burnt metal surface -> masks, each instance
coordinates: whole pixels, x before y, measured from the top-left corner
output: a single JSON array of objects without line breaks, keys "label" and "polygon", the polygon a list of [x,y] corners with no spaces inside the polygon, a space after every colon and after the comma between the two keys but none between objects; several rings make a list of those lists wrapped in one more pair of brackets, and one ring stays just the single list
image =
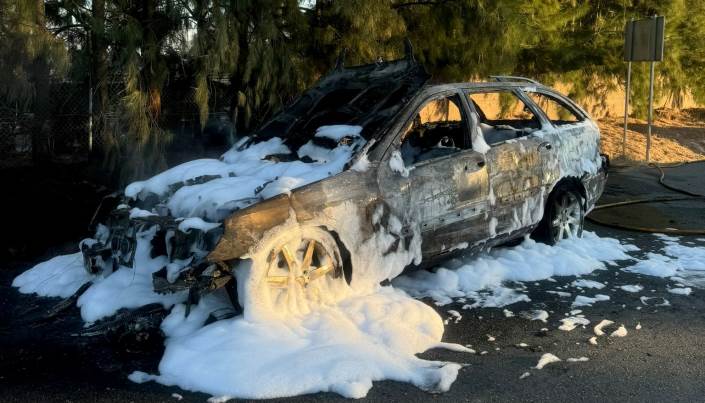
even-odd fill
[{"label": "burnt metal surface", "polygon": [[318,127],[331,124],[359,125],[363,127],[362,135],[368,140],[379,136],[381,131],[416,93],[421,89],[430,77],[423,67],[415,61],[408,43],[405,58],[392,61],[381,61],[371,64],[345,68],[340,64],[332,71],[256,131],[253,137],[257,139],[267,139],[273,137],[285,138],[285,144],[304,144]]},{"label": "burnt metal surface", "polygon": [[[380,206],[401,223],[401,231],[393,235],[407,247],[416,234],[421,236],[422,264],[427,265],[453,254],[477,252],[530,233],[538,224],[550,193],[559,182],[568,181],[584,196],[585,211],[590,210],[603,190],[606,178],[605,164],[598,155],[599,132],[585,112],[567,98],[537,83],[515,82],[468,83],[425,85],[429,75],[410,57],[400,60],[335,70],[262,127],[244,146],[279,135],[293,149],[307,141],[318,126],[329,124],[356,124],[362,126],[367,143],[353,158],[353,162],[364,156],[370,163],[365,170],[346,169],[341,173],[263,201],[248,200],[238,204],[219,228],[209,231],[194,229],[183,232],[156,195],[121,202],[97,228],[97,242],[82,244],[86,267],[91,273],[132,266],[137,238],[147,231],[155,231],[151,242],[154,256],[167,256],[170,264],[180,265],[176,275],[166,266],[153,275],[155,291],[162,292],[188,291],[190,302],[202,294],[235,282],[231,262],[249,256],[265,235],[291,219],[301,225],[320,226],[333,233],[340,247],[354,254],[354,245],[344,244],[352,238],[366,240],[380,230],[380,223],[374,219]],[[466,125],[457,146],[443,150],[444,154],[408,165],[405,172],[392,167],[411,122],[428,100],[454,96]],[[475,109],[466,98],[468,91],[513,91],[537,116],[540,129],[514,130],[516,137],[483,150],[471,135],[479,123]],[[552,124],[538,106],[525,95],[525,91],[549,94],[567,104],[581,120],[577,124],[562,126]],[[156,211],[157,215],[129,218],[132,207]],[[272,161],[286,161],[291,155],[264,156]],[[190,180],[194,183],[207,182],[215,177],[201,177]],[[171,193],[188,182],[172,184]],[[595,170],[586,161],[600,165]],[[105,205],[116,205],[114,199]]]}]

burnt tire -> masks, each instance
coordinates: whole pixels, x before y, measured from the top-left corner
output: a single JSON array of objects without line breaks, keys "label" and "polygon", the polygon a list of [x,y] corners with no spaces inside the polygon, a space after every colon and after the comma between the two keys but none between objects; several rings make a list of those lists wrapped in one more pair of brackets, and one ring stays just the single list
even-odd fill
[{"label": "burnt tire", "polygon": [[573,186],[566,184],[559,184],[552,192],[548,199],[544,210],[544,214],[538,226],[532,234],[532,238],[538,241],[550,245],[554,245],[563,239],[576,238],[582,237],[585,213],[585,204],[584,199],[580,192]]}]

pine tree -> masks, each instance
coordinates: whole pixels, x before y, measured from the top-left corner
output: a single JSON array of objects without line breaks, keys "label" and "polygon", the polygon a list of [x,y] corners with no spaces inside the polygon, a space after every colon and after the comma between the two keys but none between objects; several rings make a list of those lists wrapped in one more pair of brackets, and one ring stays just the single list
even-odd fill
[{"label": "pine tree", "polygon": [[124,122],[114,127],[105,127],[103,137],[108,160],[121,169],[120,176],[124,182],[150,175],[166,167],[166,147],[171,139],[171,133],[164,128],[161,119],[162,100],[161,94],[169,73],[167,58],[183,27],[183,9],[173,0],[146,0],[138,2],[127,0],[112,1],[110,12],[113,20],[111,36],[115,50],[115,62],[123,78],[124,94],[121,98],[120,107]]},{"label": "pine tree", "polygon": [[196,30],[191,52],[196,64],[195,89],[195,98],[199,107],[201,124],[205,124],[209,107],[209,78],[225,76],[230,80],[232,100],[230,110],[232,121],[237,131],[248,131],[297,94],[308,82],[304,73],[307,69],[302,52],[302,47],[305,42],[304,29],[307,22],[296,0],[272,0],[228,2],[222,1],[195,0],[190,2],[189,11],[191,21]]},{"label": "pine tree", "polygon": [[50,31],[47,25],[43,0],[24,1],[20,0],[0,0],[0,95],[5,101],[26,107],[31,105],[34,116],[34,123],[32,129],[32,143],[33,159],[37,162],[44,160],[50,152],[47,141],[49,110],[49,86],[52,73],[59,76],[65,71],[67,64],[67,55],[62,43]]}]

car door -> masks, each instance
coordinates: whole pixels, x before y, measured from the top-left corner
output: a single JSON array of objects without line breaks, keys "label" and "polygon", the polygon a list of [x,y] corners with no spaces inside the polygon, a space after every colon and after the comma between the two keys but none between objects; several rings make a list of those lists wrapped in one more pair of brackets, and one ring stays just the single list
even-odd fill
[{"label": "car door", "polygon": [[549,127],[542,135],[544,141],[551,145],[551,149],[542,155],[545,161],[544,166],[544,175],[547,186],[551,187],[560,179],[561,175],[571,174],[579,178],[584,172],[593,169],[593,165],[602,161],[599,155],[599,130],[588,118],[587,114],[564,97],[554,92],[538,88],[526,88],[521,91],[543,116]]},{"label": "car door", "polygon": [[490,196],[490,235],[500,240],[528,230],[541,219],[543,212],[543,201],[546,191],[543,167],[544,155],[553,147],[540,136],[545,123],[529,104],[524,101],[516,91],[504,88],[485,89],[471,90],[467,92],[468,100],[476,121],[474,129],[478,130],[489,147],[486,153],[489,174]]},{"label": "car door", "polygon": [[[389,151],[388,156],[381,164],[397,168],[381,167],[393,178],[385,177],[380,179],[381,191],[400,205],[404,203],[396,193],[404,182],[400,177],[406,177],[408,208],[406,213],[411,224],[416,226],[421,234],[423,255],[429,257],[484,241],[488,234],[487,226],[489,185],[485,156],[471,148],[466,108],[456,92],[446,92],[429,97],[407,117],[408,121]],[[448,101],[445,118],[434,117],[433,109],[438,109],[434,103]],[[438,147],[436,141],[442,142],[448,137],[452,137],[452,147]]]}]

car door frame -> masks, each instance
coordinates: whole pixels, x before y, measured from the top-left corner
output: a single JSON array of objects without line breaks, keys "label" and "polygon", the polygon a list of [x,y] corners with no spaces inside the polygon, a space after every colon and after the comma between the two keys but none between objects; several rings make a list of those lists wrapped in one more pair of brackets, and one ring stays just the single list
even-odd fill
[{"label": "car door frame", "polygon": [[[567,151],[562,148],[563,139],[562,136],[577,136],[582,135],[585,129],[583,125],[589,124],[592,120],[589,114],[582,108],[570,99],[554,90],[546,87],[523,87],[518,90],[524,98],[539,112],[546,125],[546,129],[542,129],[546,142],[551,145],[555,160],[545,165],[544,179],[545,185],[550,191],[561,178],[559,163],[555,154]],[[553,99],[578,117],[579,121],[562,125],[555,124],[548,116],[541,106],[530,97],[526,92],[534,92],[548,97]]]},{"label": "car door frame", "polygon": [[[489,181],[487,176],[485,156],[472,148],[471,130],[472,122],[462,88],[442,86],[435,91],[427,91],[418,95],[400,116],[389,135],[393,137],[381,158],[378,173],[378,182],[380,186],[380,193],[384,199],[385,192],[389,195],[389,187],[396,192],[400,189],[404,189],[406,194],[407,215],[417,215],[414,204],[419,202],[414,193],[418,187],[412,183],[416,170],[430,168],[439,164],[448,164],[440,166],[461,168],[469,174],[474,173],[472,163],[475,162],[476,169],[484,171],[484,186],[480,178],[479,189],[473,191],[481,193],[472,194],[475,183],[468,183],[463,192],[458,191],[458,186],[448,185],[445,190],[456,190],[460,199],[440,216],[434,217],[424,223],[415,222],[412,216],[402,221],[407,225],[417,225],[423,240],[422,245],[424,259],[443,254],[463,246],[468,246],[469,234],[484,240],[489,232],[486,224],[472,226],[466,225],[480,217],[485,221],[489,215],[488,208]],[[464,122],[465,139],[470,146],[455,153],[420,162],[412,166],[405,185],[399,185],[401,175],[396,173],[396,179],[388,177],[395,174],[389,168],[389,160],[395,151],[399,152],[402,144],[401,137],[415,117],[429,101],[454,96],[460,101],[458,107]],[[412,233],[410,229],[405,233]],[[458,160],[452,163],[452,159]]]},{"label": "car door frame", "polygon": [[[503,141],[490,146],[487,160],[490,176],[490,188],[491,192],[490,201],[491,227],[490,234],[493,238],[492,244],[498,244],[508,239],[517,237],[530,232],[538,223],[542,217],[546,198],[548,194],[546,176],[543,171],[543,160],[541,153],[550,152],[552,146],[542,138],[542,133],[554,126],[547,119],[542,111],[521,91],[521,87],[505,85],[496,85],[485,87],[468,87],[463,90],[466,99],[472,94],[509,92],[519,99],[534,115],[540,124],[540,128],[519,138]],[[510,184],[513,190],[509,195],[504,192],[498,192],[497,187],[503,184],[497,183],[500,162],[498,155],[501,151],[521,155],[526,147],[532,152],[529,163],[533,160],[533,169],[525,170],[518,166],[515,171],[522,174],[513,178]],[[480,116],[472,102],[466,100],[469,108],[476,116]],[[496,148],[504,145],[517,150],[500,150]],[[530,186],[526,186],[526,181],[530,181]],[[472,124],[480,124],[479,120]]]}]

